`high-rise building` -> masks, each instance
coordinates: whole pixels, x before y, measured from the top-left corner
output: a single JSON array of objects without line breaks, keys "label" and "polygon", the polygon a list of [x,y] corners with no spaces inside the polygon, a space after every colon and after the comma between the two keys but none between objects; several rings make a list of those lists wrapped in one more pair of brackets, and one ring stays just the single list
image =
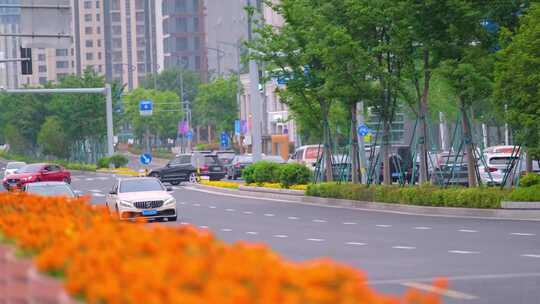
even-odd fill
[{"label": "high-rise building", "polygon": [[162,24],[163,34],[163,44],[164,66],[166,68],[178,66],[183,66],[188,69],[196,71],[200,73],[203,80],[208,79],[208,59],[205,35],[206,32],[205,27],[204,0],[162,0],[162,8],[163,20]]},{"label": "high-rise building", "polygon": [[[16,8],[0,8],[0,33],[5,34],[17,34],[20,30],[20,9]],[[20,70],[20,62],[10,62],[8,63],[0,63],[0,86],[6,88],[17,88],[19,80],[17,76]],[[19,40],[15,37],[0,37],[0,59],[7,59],[19,57]],[[0,0],[0,4],[17,4],[20,0]]]}]

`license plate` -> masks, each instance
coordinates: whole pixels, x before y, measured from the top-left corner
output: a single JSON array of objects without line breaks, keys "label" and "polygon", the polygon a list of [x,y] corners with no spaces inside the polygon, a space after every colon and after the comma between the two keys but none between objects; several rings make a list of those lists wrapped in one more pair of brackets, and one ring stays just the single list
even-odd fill
[{"label": "license plate", "polygon": [[400,177],[400,173],[392,173],[392,177]]},{"label": "license plate", "polygon": [[143,216],[148,216],[155,215],[157,214],[157,210],[143,210],[142,213]]},{"label": "license plate", "polygon": [[215,167],[211,169],[213,170],[211,171],[217,172],[221,171],[221,168],[217,167]]}]

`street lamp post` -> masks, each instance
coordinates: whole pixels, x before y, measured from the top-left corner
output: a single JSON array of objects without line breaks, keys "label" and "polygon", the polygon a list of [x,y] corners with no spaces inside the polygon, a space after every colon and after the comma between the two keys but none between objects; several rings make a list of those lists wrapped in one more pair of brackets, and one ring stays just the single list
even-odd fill
[{"label": "street lamp post", "polygon": [[219,47],[215,48],[209,47],[205,47],[209,50],[217,51],[216,52],[217,59],[218,77],[222,76],[221,75],[221,59],[225,56],[225,52],[221,49]]}]

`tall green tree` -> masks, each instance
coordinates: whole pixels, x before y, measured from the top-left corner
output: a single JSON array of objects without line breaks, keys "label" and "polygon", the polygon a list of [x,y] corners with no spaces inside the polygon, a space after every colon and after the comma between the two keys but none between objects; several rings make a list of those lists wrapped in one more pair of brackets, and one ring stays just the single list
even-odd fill
[{"label": "tall green tree", "polygon": [[[504,31],[503,41],[507,43],[499,53],[495,71],[495,96],[500,107],[507,106],[507,114],[506,118],[512,127],[516,142],[530,149],[538,148],[540,144],[540,50],[540,4],[534,4],[520,20],[515,36],[509,29]],[[527,170],[532,172],[532,164],[531,153],[527,153]]]},{"label": "tall green tree", "polygon": [[238,79],[234,76],[227,78],[218,78],[209,83],[199,85],[198,92],[194,105],[193,115],[199,117],[199,122],[205,125],[214,127],[218,131],[232,132],[234,129],[234,122],[238,115],[237,93],[238,85]]},{"label": "tall green tree", "polygon": [[49,116],[46,120],[41,127],[41,129],[38,135],[37,142],[41,148],[42,152],[46,155],[51,155],[60,158],[67,158],[69,155],[69,145],[67,137],[62,126],[58,117],[54,116]]}]

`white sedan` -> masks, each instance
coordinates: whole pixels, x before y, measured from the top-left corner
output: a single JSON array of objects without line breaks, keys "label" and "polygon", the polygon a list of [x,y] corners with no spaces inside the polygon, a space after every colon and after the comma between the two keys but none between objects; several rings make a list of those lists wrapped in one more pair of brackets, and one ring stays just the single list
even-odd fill
[{"label": "white sedan", "polygon": [[119,179],[115,184],[106,199],[106,204],[110,212],[117,215],[121,219],[134,219],[139,217],[143,217],[152,220],[156,220],[163,219],[169,221],[177,221],[176,199],[170,193],[172,189],[164,186],[158,179],[150,177],[145,178],[131,178]]},{"label": "white sedan", "polygon": [[4,178],[5,177],[9,175],[14,174],[21,168],[27,165],[25,162],[8,162],[5,168],[4,174]]}]

